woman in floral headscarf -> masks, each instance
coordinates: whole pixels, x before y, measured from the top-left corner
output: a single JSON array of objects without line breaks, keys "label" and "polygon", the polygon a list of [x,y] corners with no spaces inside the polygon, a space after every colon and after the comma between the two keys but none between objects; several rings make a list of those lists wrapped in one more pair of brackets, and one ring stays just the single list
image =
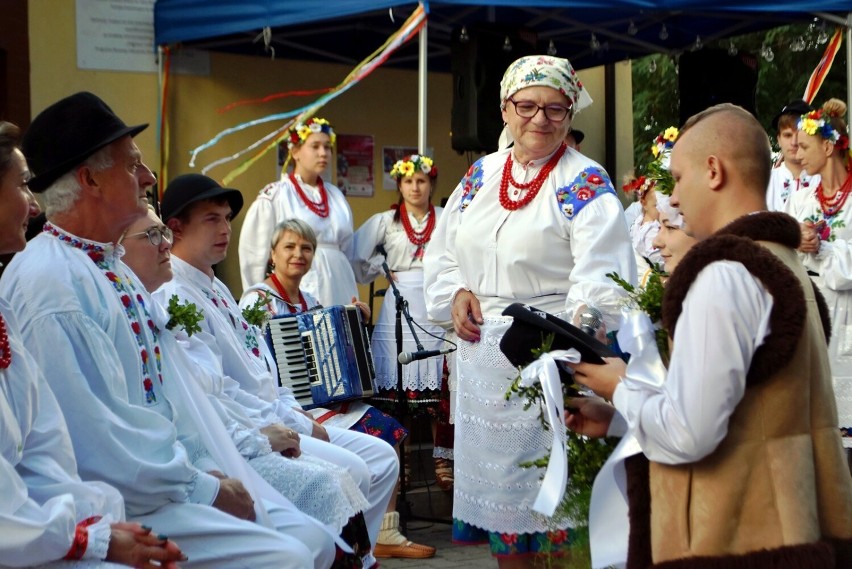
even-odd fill
[{"label": "woman in floral headscarf", "polygon": [[322,306],[348,304],[356,301],[357,287],[348,256],[354,229],[351,209],[343,193],[335,186],[321,177],[333,157],[333,148],[336,136],[328,120],[314,117],[290,127],[286,143],[295,168],[279,180],[264,187],[246,213],[239,240],[239,258],[243,289],[266,279],[269,260],[269,246],[275,226],[286,219],[298,218],[306,221],[316,233],[318,243],[312,270],[303,279],[302,288],[318,299]]},{"label": "woman in floral headscarf", "polygon": [[821,180],[815,189],[792,194],[787,203],[787,211],[802,224],[802,241],[799,249],[801,258],[824,296],[831,312],[832,331],[829,352],[843,443],[848,453],[852,453],[852,358],[852,203],[848,200],[852,189],[852,161],[850,157],[847,125],[843,118],[846,113],[846,104],[837,99],[829,99],[821,108],[802,116],[798,124],[798,150],[796,156],[809,176],[820,174]]},{"label": "woman in floral headscarf", "polygon": [[636,271],[622,208],[606,172],[598,164],[563,144],[575,113],[592,102],[567,59],[529,55],[509,66],[501,82],[500,106],[511,146],[477,160],[451,195],[424,261],[427,311],[434,321],[452,321],[460,342],[456,358],[458,388],[455,442],[454,537],[458,542],[488,539],[501,568],[535,565],[537,555],[564,552],[568,546],[568,520],[550,519],[532,510],[542,485],[540,470],[520,465],[547,455],[554,435],[541,427],[538,409],[524,409],[525,400],[515,395],[506,400],[506,392],[517,372],[499,349],[499,341],[512,320],[501,313],[512,302],[526,303],[572,321],[589,305],[599,309],[610,332],[617,327],[621,289],[605,275],[614,271],[633,282]]}]

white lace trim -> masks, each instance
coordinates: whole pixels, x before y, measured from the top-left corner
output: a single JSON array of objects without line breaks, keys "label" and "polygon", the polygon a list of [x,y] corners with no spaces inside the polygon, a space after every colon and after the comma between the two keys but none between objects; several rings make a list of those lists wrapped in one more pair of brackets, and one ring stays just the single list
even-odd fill
[{"label": "white lace trim", "polygon": [[538,459],[548,454],[551,437],[541,426],[538,407],[524,411],[524,401],[516,397],[506,400],[505,393],[517,372],[499,349],[499,341],[511,322],[508,318],[487,318],[481,329],[481,340],[477,343],[460,342],[456,360],[458,379],[458,397],[456,413],[454,502],[453,517],[487,530],[505,533],[533,533],[568,527],[567,521],[556,525],[552,520],[533,511],[531,507],[537,495],[543,474],[541,469],[520,467],[521,463]]},{"label": "white lace trim", "polygon": [[272,486],[296,505],[299,510],[317,519],[333,528],[338,534],[355,513],[365,510],[370,505],[346,469],[315,457],[303,455],[297,459],[288,459],[277,453],[273,453],[250,460],[251,466]]}]

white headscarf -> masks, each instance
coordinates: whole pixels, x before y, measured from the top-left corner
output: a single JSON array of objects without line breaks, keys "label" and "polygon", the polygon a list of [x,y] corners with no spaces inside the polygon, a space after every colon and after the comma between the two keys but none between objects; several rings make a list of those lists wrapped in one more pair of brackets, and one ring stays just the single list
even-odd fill
[{"label": "white headscarf", "polygon": [[668,225],[682,230],[684,226],[683,218],[678,208],[671,205],[670,200],[671,200],[670,196],[657,192],[657,196],[656,206],[659,211],[667,216],[668,220]]},{"label": "white headscarf", "polygon": [[[505,101],[520,90],[531,86],[544,86],[553,88],[567,97],[571,103],[571,117],[581,110],[591,105],[593,101],[577,75],[575,70],[567,59],[543,55],[521,57],[511,64],[505,72],[500,84],[500,100],[501,110],[505,107]],[[504,128],[499,141],[499,148],[505,148],[513,141],[507,128]]]}]

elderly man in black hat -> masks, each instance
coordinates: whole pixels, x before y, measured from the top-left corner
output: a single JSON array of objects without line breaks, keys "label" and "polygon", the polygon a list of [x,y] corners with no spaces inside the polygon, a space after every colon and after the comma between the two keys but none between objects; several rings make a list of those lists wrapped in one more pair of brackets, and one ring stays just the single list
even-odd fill
[{"label": "elderly man in black hat", "polygon": [[802,168],[801,163],[796,157],[798,146],[797,142],[798,122],[801,116],[814,109],[804,100],[799,99],[790,102],[773,118],[772,123],[780,149],[780,155],[772,170],[767,190],[767,206],[770,211],[785,211],[786,204],[790,196],[800,190],[808,188],[815,188],[819,183],[820,179],[819,175],[809,176]]},{"label": "elderly man in black hat", "polygon": [[581,151],[581,144],[584,140],[585,136],[583,131],[577,129],[571,128],[565,138],[565,142],[567,146],[579,152]]},{"label": "elderly man in black hat", "polygon": [[185,567],[300,567],[330,565],[335,555],[331,536],[314,539],[311,523],[297,523],[274,507],[268,509],[269,528],[247,521],[255,518],[255,503],[240,482],[224,476],[191,429],[179,418],[163,390],[163,383],[177,381],[163,364],[158,331],[151,318],[147,293],[120,258],[124,250],[117,244],[128,226],[147,212],[147,191],[157,182],[132,138],[148,125],[127,126],[100,98],[84,91],[60,100],[36,116],[21,145],[34,176],[28,186],[41,195],[48,219],[43,232],[9,265],[0,283],[0,289],[16,312],[26,344],[41,364],[66,418],[82,478],[109,482],[123,494],[129,519],[154,527],[178,541],[189,559]]}]

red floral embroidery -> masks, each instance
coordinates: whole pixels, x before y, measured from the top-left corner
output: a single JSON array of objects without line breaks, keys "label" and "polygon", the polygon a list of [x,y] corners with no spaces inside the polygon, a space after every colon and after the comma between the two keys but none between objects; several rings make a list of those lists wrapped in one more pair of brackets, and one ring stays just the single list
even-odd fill
[{"label": "red floral embroidery", "polygon": [[141,331],[141,327],[139,323],[137,322],[132,322],[131,325],[132,328],[134,333],[138,335]]},{"label": "red floral embroidery", "polygon": [[121,298],[122,304],[123,304],[125,308],[129,308],[131,305],[131,298],[127,295],[122,295]]},{"label": "red floral embroidery", "polygon": [[588,187],[584,187],[579,189],[576,194],[578,199],[583,201],[587,201],[595,195]]}]

